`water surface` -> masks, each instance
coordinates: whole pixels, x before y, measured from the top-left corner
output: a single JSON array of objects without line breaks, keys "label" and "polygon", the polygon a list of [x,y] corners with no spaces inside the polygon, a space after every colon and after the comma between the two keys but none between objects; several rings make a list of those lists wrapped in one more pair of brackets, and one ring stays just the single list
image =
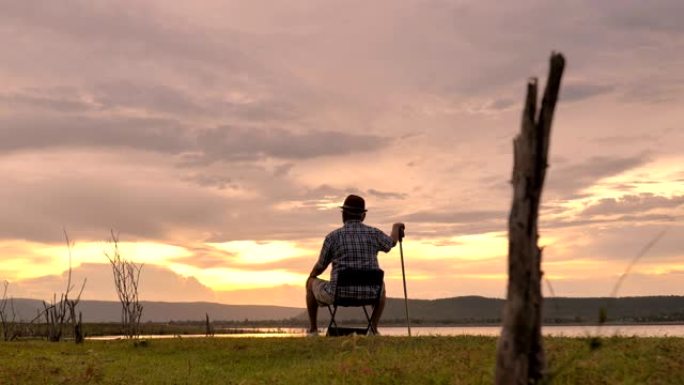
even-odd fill
[{"label": "water surface", "polygon": [[[571,337],[579,337],[600,336],[604,337],[617,336],[660,337],[671,336],[684,337],[684,325],[605,325],[601,326],[573,325],[550,325],[542,327],[542,334],[546,336]],[[450,326],[448,327],[412,327],[411,330],[413,336],[448,336],[467,335],[498,336],[501,330],[501,326]],[[408,335],[406,327],[391,327],[387,328],[380,328],[381,335],[396,336]]]},{"label": "water surface", "polygon": [[[641,337],[684,337],[684,325],[659,324],[661,325],[609,325],[599,326],[562,325],[542,326],[542,332],[545,336],[568,337],[584,337],[597,336],[606,337],[617,336],[630,337],[634,336]],[[451,336],[472,335],[497,337],[500,332],[500,326],[464,326],[424,327],[411,327],[412,336]],[[216,334],[214,338],[255,338],[276,337],[280,338],[295,337],[302,337],[306,335],[305,330],[298,328],[253,328],[244,333],[230,334]],[[407,327],[379,327],[380,334],[386,336],[408,336]],[[205,337],[205,335],[143,335],[139,338],[148,339],[191,338]],[[120,336],[102,336],[88,338],[94,340],[110,340],[124,338]],[[325,330],[321,330],[321,335],[325,335]]]}]

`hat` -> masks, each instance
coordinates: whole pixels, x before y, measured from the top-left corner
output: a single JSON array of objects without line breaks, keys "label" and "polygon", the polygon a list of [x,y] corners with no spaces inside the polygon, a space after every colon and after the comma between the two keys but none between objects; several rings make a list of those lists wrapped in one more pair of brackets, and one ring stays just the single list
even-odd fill
[{"label": "hat", "polygon": [[365,208],[365,202],[363,198],[354,194],[347,196],[344,202],[343,206],[339,207],[345,211],[355,213],[362,213],[367,211]]}]

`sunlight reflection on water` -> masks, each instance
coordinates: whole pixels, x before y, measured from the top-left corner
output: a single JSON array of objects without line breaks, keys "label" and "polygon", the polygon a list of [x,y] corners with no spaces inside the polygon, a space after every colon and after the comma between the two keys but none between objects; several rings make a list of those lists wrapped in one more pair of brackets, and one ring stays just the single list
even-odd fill
[{"label": "sunlight reflection on water", "polygon": [[[542,327],[542,332],[545,336],[568,337],[577,337],[600,336],[605,337],[620,336],[658,337],[671,336],[684,337],[684,325],[605,325],[601,326],[591,325],[551,325]],[[459,326],[457,327],[412,327],[412,335],[419,336],[450,336],[467,335],[498,336],[500,332],[500,326]],[[404,336],[408,334],[406,328],[393,327],[391,328],[380,328],[381,334],[391,336]]]},{"label": "sunlight reflection on water", "polygon": [[[579,337],[600,336],[604,337],[619,336],[629,337],[633,336],[644,337],[684,337],[684,325],[671,325],[605,325],[600,327],[593,325],[564,325],[544,326],[542,332],[545,336],[568,337]],[[466,335],[489,336],[499,336],[500,326],[456,326],[454,327],[412,327],[412,336],[455,336]],[[257,328],[253,332],[229,334],[216,334],[213,338],[285,338],[306,336],[304,329],[293,328],[281,329]],[[406,327],[380,327],[380,333],[384,336],[408,336]],[[199,335],[140,335],[141,339],[204,338],[203,334]],[[93,340],[111,340],[124,339],[124,336],[101,336],[87,338]],[[325,335],[324,328],[320,335]]]}]

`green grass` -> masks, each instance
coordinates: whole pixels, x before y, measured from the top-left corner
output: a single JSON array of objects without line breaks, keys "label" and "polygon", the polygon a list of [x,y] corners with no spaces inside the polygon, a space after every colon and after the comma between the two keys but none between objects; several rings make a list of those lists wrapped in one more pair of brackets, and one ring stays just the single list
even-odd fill
[{"label": "green grass", "polygon": [[[82,345],[36,341],[18,341],[0,344],[0,384],[69,384],[92,383],[115,384],[430,384],[492,384],[496,339],[488,337],[463,336],[459,337],[420,337],[411,339],[404,337],[287,338],[207,338],[152,340],[136,345],[131,341],[87,341]],[[551,369],[559,369],[553,384],[684,384],[684,338],[612,338],[604,340],[601,349],[591,351],[587,339],[549,338],[545,340]]]}]

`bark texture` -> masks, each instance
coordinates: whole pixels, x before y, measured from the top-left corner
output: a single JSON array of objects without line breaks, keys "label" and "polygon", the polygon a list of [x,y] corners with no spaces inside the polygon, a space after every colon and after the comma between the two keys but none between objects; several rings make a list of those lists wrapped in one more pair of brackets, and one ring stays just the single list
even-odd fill
[{"label": "bark texture", "polygon": [[514,140],[514,163],[512,179],[514,194],[509,220],[508,286],[506,303],[503,312],[502,332],[498,342],[495,385],[520,385],[540,382],[543,378],[546,365],[541,335],[541,316],[542,304],[541,281],[541,250],[538,246],[538,214],[547,165],[549,144],[552,119],[560,88],[561,79],[565,64],[565,58],[559,53],[553,53],[550,60],[550,69],[541,107],[537,114],[537,79],[531,79],[528,83],[521,132]]}]

